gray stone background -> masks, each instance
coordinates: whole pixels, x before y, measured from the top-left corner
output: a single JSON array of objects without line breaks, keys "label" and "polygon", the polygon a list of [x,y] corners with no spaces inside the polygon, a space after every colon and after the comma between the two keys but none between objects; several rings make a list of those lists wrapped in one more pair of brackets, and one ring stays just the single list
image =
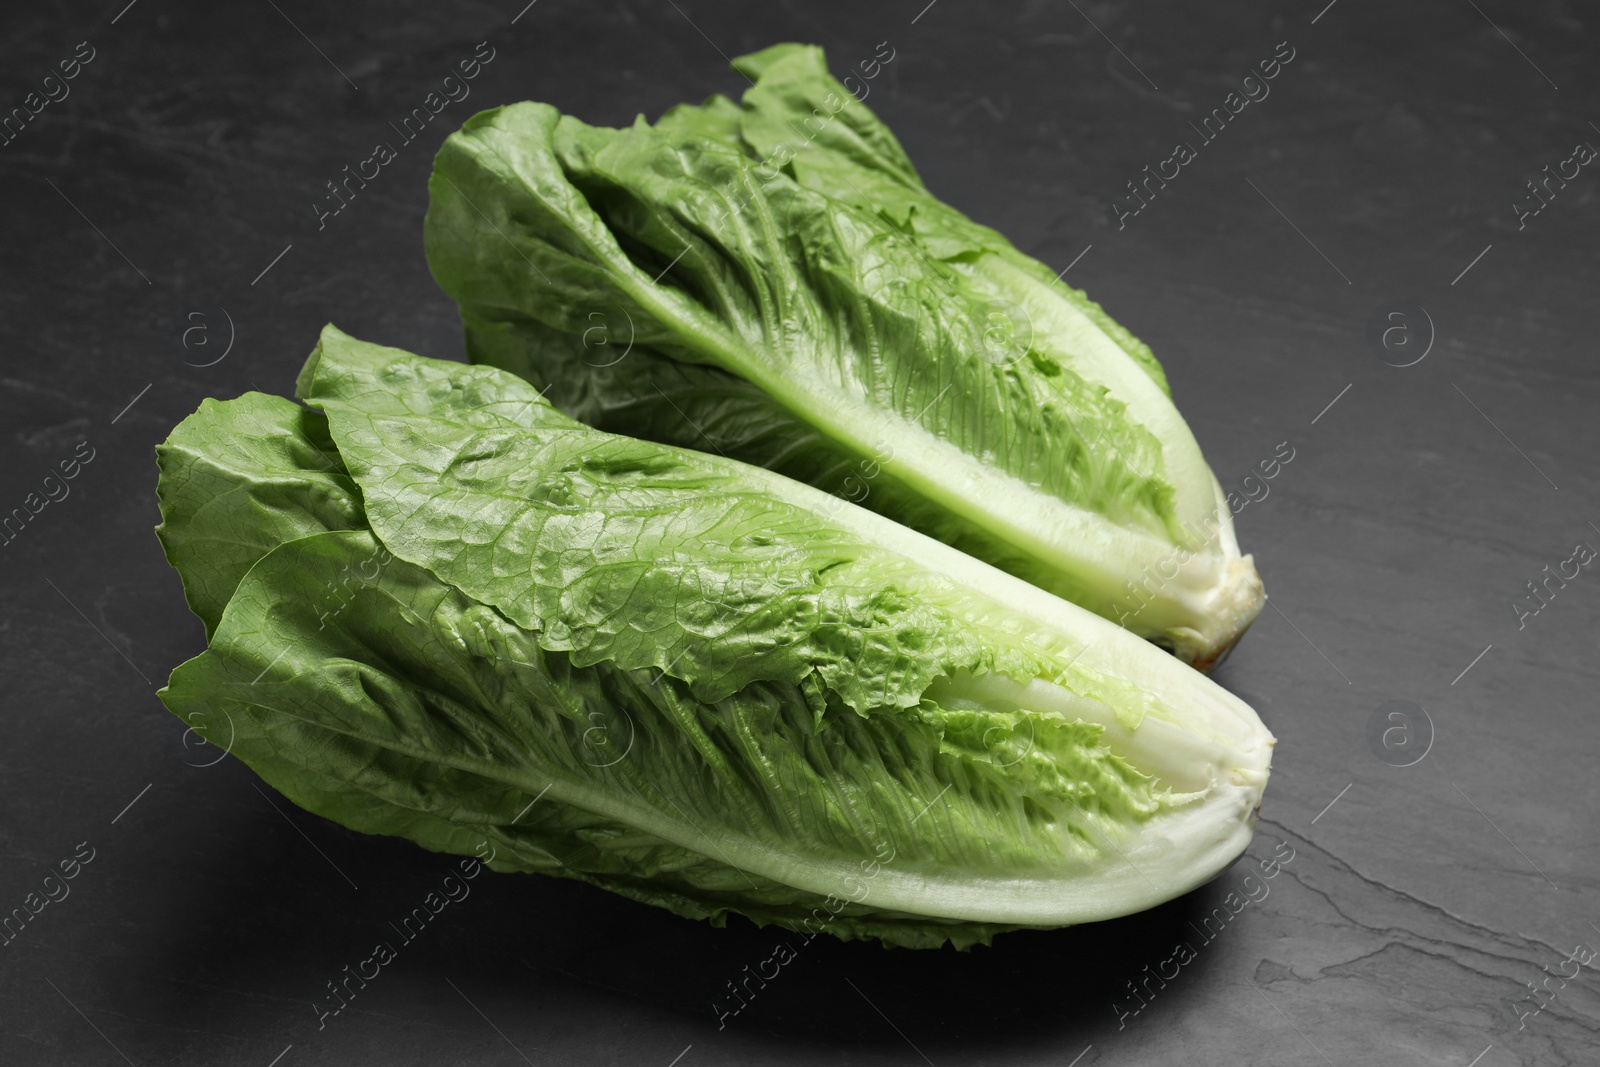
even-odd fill
[{"label": "gray stone background", "polygon": [[[1594,168],[1535,200],[1527,184],[1599,138],[1595,5],[1501,0],[980,4],[962,0],[747,5],[723,1],[353,3],[76,0],[0,10],[0,108],[18,107],[64,59],[93,54],[41,113],[0,147],[1,510],[22,503],[62,461],[82,458],[69,489],[0,549],[0,912],[19,904],[63,858],[88,855],[70,889],[0,950],[0,1060],[7,1064],[908,1064],[1408,1064],[1468,1067],[1594,1062],[1600,1018],[1598,947],[1595,620],[1600,578],[1585,565],[1533,614],[1527,586],[1599,540]],[[1155,349],[1219,478],[1254,498],[1235,519],[1273,601],[1217,679],[1251,701],[1281,740],[1255,846],[1214,884],[1145,915],[1056,933],[1011,935],[966,956],[817,941],[720,1031],[709,1009],[728,981],[770,954],[774,937],[742,922],[720,931],[553,878],[484,876],[346,1011],[319,1031],[311,1002],[446,873],[448,861],[401,842],[360,837],[297,810],[186,732],[152,694],[203,641],[156,543],[153,446],[203,398],[258,388],[286,394],[322,323],[433,356],[460,356],[454,308],[429,279],[419,238],[431,154],[478,107],[535,98],[604,124],[742,86],[724,58],[789,38],[823,44],[840,72],[888,42],[894,53],[867,101],[897,131],[933,190],[1068,275]],[[467,101],[452,106],[322,230],[312,204],[483,40],[496,51]],[[1277,877],[1139,1009],[1129,994],[1267,856],[1293,852]],[[1195,124],[1286,42],[1294,57],[1214,141],[1201,146]],[[1139,214],[1120,219],[1118,196],[1184,139],[1198,154]],[[1269,481],[1243,481],[1285,441],[1295,456]]]}]

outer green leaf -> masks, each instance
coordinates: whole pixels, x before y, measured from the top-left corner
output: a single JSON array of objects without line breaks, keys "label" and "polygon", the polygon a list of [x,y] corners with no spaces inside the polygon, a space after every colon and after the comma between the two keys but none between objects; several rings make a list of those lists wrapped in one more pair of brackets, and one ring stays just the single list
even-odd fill
[{"label": "outer green leaf", "polygon": [[[1156,777],[1123,796],[1097,771],[1094,793],[1120,835],[1170,804],[1204,807],[1190,793],[1215,788],[1216,764],[1238,742],[1263,759],[1265,735],[1244,707],[1126,632],[894,524],[777,476],[713,456],[600,434],[545,411],[536,390],[498,371],[427,361],[362,344],[330,330],[301,381],[304,396],[329,414],[331,432],[362,491],[372,526],[389,549],[538,633],[543,649],[570,652],[576,665],[606,662],[681,679],[703,703],[730,700],[758,685],[797,686],[824,729],[835,701],[870,720],[935,704],[948,743],[952,712],[1015,715],[1057,725],[1079,721],[1122,737],[1134,766]],[[1085,770],[1081,755],[1045,774],[1043,791],[1029,797],[1053,826],[1073,826]],[[1001,865],[1051,863],[1032,841],[1018,853],[988,832],[981,848]],[[900,855],[915,852],[922,834],[889,839]],[[703,759],[719,760],[726,747],[697,741]],[[814,869],[815,860],[777,876],[788,881]],[[915,809],[898,799],[892,808],[903,819]],[[999,922],[1000,913],[959,916]],[[894,818],[872,820],[893,834]],[[1035,742],[1050,731],[1027,726]]]},{"label": "outer green leaf", "polygon": [[[726,892],[727,885],[754,889],[748,875],[577,808],[548,806],[524,819],[536,795],[424,758],[410,761],[377,739],[342,732],[306,710],[319,704],[321,667],[348,654],[380,674],[394,659],[360,623],[390,626],[393,600],[415,604],[430,598],[427,619],[485,614],[422,572],[398,563],[363,528],[358,498],[327,435],[325,417],[280,398],[249,393],[231,402],[208,401],[161,446],[163,535],[200,611],[219,601],[207,627],[214,637],[211,652],[181,668],[161,695],[179,715],[223,744],[240,757],[298,804],[365,832],[405,836],[435,850],[492,857],[495,869],[555,873],[582,879],[691,917],[724,921],[732,901],[753,918],[798,926],[820,903],[809,894],[766,883],[761,894]],[[831,933],[905,945],[970,944],[1008,927],[889,916],[834,902],[822,911]],[[633,721],[607,702],[629,685],[629,676],[612,672],[592,699],[600,711],[575,713],[580,732],[570,746],[590,764],[604,766],[632,747]],[[498,618],[490,618],[531,660],[550,664],[563,691],[578,694],[596,672],[574,676],[561,655],[546,661],[536,644]],[[252,620],[216,634],[221,606],[259,559],[289,540],[297,542],[269,558],[238,602],[236,618]],[[409,653],[432,663],[440,636],[438,627],[417,627]],[[401,682],[352,695],[356,703],[405,688]],[[359,531],[336,538],[310,537],[341,528]],[[275,680],[266,674],[281,661],[288,664]],[[487,660],[467,660],[468,669],[480,669]]]},{"label": "outer green leaf", "polygon": [[209,637],[241,578],[260,557],[277,544],[315,531],[364,527],[360,501],[327,434],[325,418],[281,397],[250,393],[227,404],[208,399],[157,448],[162,523],[156,528],[170,563],[179,571],[191,609],[203,620]]},{"label": "outer green leaf", "polygon": [[[403,561],[394,559],[365,531],[303,537],[269,553],[245,580],[209,651],[179,668],[161,696],[178,716],[218,733],[225,718],[233,734],[232,752],[297,804],[363,832],[403,836],[434,850],[487,858],[494,869],[571,876],[693,918],[722,922],[733,911],[807,932],[870,937],[905,946],[967,945],[1013,927],[901,914],[844,902],[857,892],[841,885],[833,899],[727,865],[714,840],[683,822],[690,818],[723,831],[726,820],[678,789],[700,793],[699,777],[707,773],[683,738],[696,719],[723,744],[739,744],[723,762],[730,788],[716,791],[718,800],[766,806],[759,779],[742,788],[731,772],[761,758],[759,739],[742,739],[674,683],[604,665],[576,670],[564,654],[546,654],[529,633]],[[778,690],[761,693],[768,726],[813,733],[810,711],[792,688],[788,710]],[[662,822],[661,815],[693,838],[688,848],[641,829],[637,820]],[[827,819],[806,804],[794,816]],[[856,746],[870,753],[874,737],[862,737]],[[869,878],[870,863],[850,884]]]},{"label": "outer green leaf", "polygon": [[[598,426],[739,457],[858,501],[1127,625],[1204,665],[1225,650],[1260,609],[1260,587],[1233,539],[1229,512],[1149,353],[1050,270],[928,195],[891,134],[822,70],[819,52],[786,46],[743,61],[759,79],[741,107],[723,99],[671,112],[657,128],[595,129],[540,104],[517,105],[477,116],[447,142],[437,159],[427,231],[430,263],[441,284],[462,303],[471,357],[524,375],[569,412]],[[800,150],[774,141],[783,129],[821,130]]]},{"label": "outer green leaf", "polygon": [[[334,530],[312,494],[287,495],[303,513],[275,528],[306,533],[261,553],[233,591],[206,653],[180,668],[161,695],[180,716],[214,730],[219,709],[234,724],[234,752],[297,803],[362,831],[403,835],[431,848],[467,854],[494,849],[494,867],[571,875],[690,916],[720,920],[734,910],[760,921],[908,945],[969,944],[1003,929],[1081,921],[1134,911],[1194,887],[1244,850],[1265,777],[1271,737],[1238,700],[1122,629],[889,521],[767,472],[714,456],[605,435],[554,412],[531,386],[499,370],[426,360],[353,340],[330,327],[300,380],[301,393],[322,411],[371,529]],[[262,481],[294,482],[269,456],[315,454],[316,417],[287,421],[260,468],[218,467],[221,498],[247,504]],[[192,447],[244,437],[260,417],[251,397],[208,408],[205,435],[181,429]]]},{"label": "outer green leaf", "polygon": [[[532,386],[495,369],[396,357],[396,351],[363,344],[329,329],[300,383],[303,398],[327,414],[342,455],[363,492],[368,522],[390,549],[541,634],[546,647],[571,652],[581,665],[609,659],[629,668],[672,670],[706,700],[720,700],[754,681],[776,679],[798,685],[814,673],[858,712],[881,706],[914,706],[935,676],[951,669],[986,670],[993,659],[937,603],[949,584],[828,519],[840,503],[808,491],[792,504],[777,477],[710,456],[597,432],[553,412]],[[1025,659],[1016,668],[1031,676],[1043,667]],[[530,430],[527,412],[537,412],[540,426]]]},{"label": "outer green leaf", "polygon": [[[866,106],[852,106],[856,94],[829,74],[821,48],[783,43],[734,61],[735,68],[758,81],[743,97],[743,108],[720,96],[698,109],[719,116],[718,129],[726,143],[742,143],[747,154],[758,160],[787,159],[785,170],[802,185],[887,216],[931,255],[991,277],[992,291],[1003,294],[1025,287],[1031,300],[1049,306],[1083,345],[1097,345],[1096,333],[1104,334],[1170,396],[1164,372],[1149,349],[1082,292],[1059,281],[1055,272],[1017,250],[1006,237],[967,218],[928,191],[893,133]],[[661,120],[676,119],[687,135],[691,128],[687,109],[678,109]],[[1034,338],[1034,343],[1045,344],[1052,338]]]}]

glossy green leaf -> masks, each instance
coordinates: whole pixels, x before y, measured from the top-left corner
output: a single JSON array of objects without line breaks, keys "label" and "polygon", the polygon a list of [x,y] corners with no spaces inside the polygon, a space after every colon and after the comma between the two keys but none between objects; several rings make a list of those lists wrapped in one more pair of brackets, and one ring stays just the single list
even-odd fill
[{"label": "glossy green leaf", "polygon": [[[163,495],[166,537],[199,544],[231,505],[246,525],[266,516],[204,653],[178,669],[161,696],[178,715],[215,733],[222,712],[237,756],[298,804],[363,832],[405,836],[430,849],[493,856],[492,867],[575,877],[688,916],[721,922],[732,912],[795,929],[916,946],[985,941],[1001,930],[1087,921],[1145,908],[1201,884],[1246,847],[1273,740],[1247,707],[1203,677],[1109,622],[892,522],[771,472],[705,453],[612,436],[562,416],[529,383],[498,369],[434,361],[357,341],[329,327],[299,381],[310,412],[254,395],[207,407],[180,427],[162,457],[227,454],[207,467],[217,504],[202,510]],[[356,515],[329,508],[283,457],[322,462],[331,443]],[[164,495],[190,483],[163,475]]]},{"label": "glossy green leaf", "polygon": [[882,513],[1117,621],[1204,666],[1216,660],[1253,620],[1263,600],[1252,562],[1238,553],[1228,508],[1149,351],[1086,297],[992,230],[974,223],[927,192],[893,135],[826,72],[818,49],[782,45],[736,62],[756,82],[740,104],[721,98],[621,130],[590,127],[543,104],[519,104],[476,115],[438,153],[426,233],[430,267],[462,309],[470,358],[523,375],[568,413],[596,426],[760,464]]}]

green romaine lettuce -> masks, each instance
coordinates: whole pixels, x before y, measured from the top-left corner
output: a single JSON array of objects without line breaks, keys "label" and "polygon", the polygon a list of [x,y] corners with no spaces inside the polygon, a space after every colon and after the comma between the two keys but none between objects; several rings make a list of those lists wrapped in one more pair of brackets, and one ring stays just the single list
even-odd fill
[{"label": "green romaine lettuce", "polygon": [[1250,557],[1239,554],[1228,507],[1149,350],[1045,266],[932,196],[888,129],[828,75],[819,49],[784,44],[735,62],[755,82],[740,105],[721,97],[622,130],[591,127],[544,104],[519,104],[478,114],[444,144],[436,160],[425,236],[431,270],[462,308],[469,358],[523,375],[565,412],[596,427],[729,456],[769,468],[891,517],[1124,625],[1204,669],[1217,661],[1258,614],[1264,597]]},{"label": "green romaine lettuce", "polygon": [[733,913],[799,930],[910,946],[969,945],[1007,929],[1064,925],[1130,913],[1178,895],[1211,878],[1248,845],[1274,740],[1244,703],[1126,630],[893,522],[773,473],[718,456],[610,435],[562,416],[529,383],[498,369],[435,361],[357,341],[329,326],[298,383],[309,409],[259,393],[202,405],[159,450],[162,541],[211,637],[207,651],[178,668],[160,696],[175,713],[231,751],[297,804],[362,832],[403,836],[436,851],[492,856],[490,867],[568,876],[717,924]]}]

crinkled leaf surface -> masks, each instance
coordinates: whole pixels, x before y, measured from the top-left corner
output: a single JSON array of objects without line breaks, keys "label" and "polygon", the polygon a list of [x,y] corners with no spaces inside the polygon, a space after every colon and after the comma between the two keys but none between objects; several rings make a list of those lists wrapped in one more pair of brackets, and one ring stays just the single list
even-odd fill
[{"label": "crinkled leaf surface", "polygon": [[[975,224],[928,193],[889,130],[827,74],[818,49],[782,45],[737,62],[756,82],[740,106],[722,98],[622,130],[593,128],[542,104],[518,104],[475,116],[440,149],[427,228],[430,267],[461,305],[471,358],[523,374],[568,412],[596,426],[740,458],[787,474],[895,518],[1205,662],[1230,644],[1259,610],[1259,582],[1233,542],[1230,514],[1150,352],[1090,301],[992,230]],[[1179,573],[1130,592],[1176,559]]]},{"label": "crinkled leaf surface", "polygon": [[280,397],[253,392],[230,402],[204,401],[198,411],[183,421],[157,450],[160,473],[158,492],[164,522],[156,528],[169,561],[181,575],[189,604],[211,634],[241,578],[260,557],[280,542],[317,531],[365,528],[360,500],[327,433],[325,417]]},{"label": "crinkled leaf surface", "polygon": [[[298,804],[364,832],[402,835],[432,849],[471,854],[487,841],[497,868],[574,876],[688,916],[722,921],[727,914],[904,945],[969,944],[1003,929],[1081,921],[1145,907],[1206,880],[1246,846],[1271,739],[1244,705],[1155,649],[1095,617],[886,521],[768,472],[714,456],[611,436],[567,419],[518,378],[493,368],[436,362],[353,340],[329,327],[299,384],[313,412],[255,394],[202,408],[161,452],[167,544],[226,543],[229,505],[258,527],[226,566],[193,571],[193,556],[176,555],[187,585],[227,599],[206,652],[178,669],[161,697],[186,721],[229,722],[233,752]],[[216,505],[195,507],[183,477],[212,441],[227,461],[208,465]]]}]

